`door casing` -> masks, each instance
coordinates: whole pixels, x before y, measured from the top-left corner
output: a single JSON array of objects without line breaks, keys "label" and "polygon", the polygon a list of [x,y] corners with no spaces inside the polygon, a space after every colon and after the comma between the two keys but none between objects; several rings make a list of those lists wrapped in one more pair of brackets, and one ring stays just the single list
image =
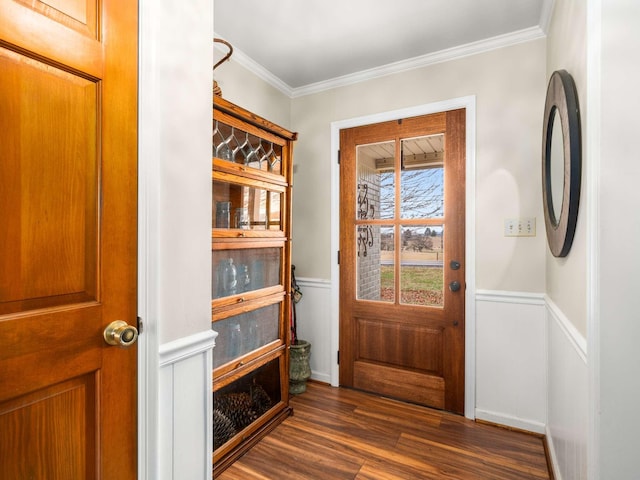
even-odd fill
[{"label": "door casing", "polygon": [[330,379],[332,386],[339,386],[339,370],[337,360],[339,345],[339,267],[337,260],[340,242],[339,234],[340,228],[340,212],[339,208],[340,188],[340,173],[338,161],[338,153],[340,145],[340,130],[402,118],[412,117],[462,108],[466,108],[466,187],[465,220],[466,240],[465,255],[466,261],[465,322],[465,398],[464,415],[468,418],[475,418],[475,264],[475,118],[476,96],[466,96],[432,103],[355,118],[332,122],[331,129],[331,249],[332,260],[331,265],[330,350],[335,356],[331,366]]}]

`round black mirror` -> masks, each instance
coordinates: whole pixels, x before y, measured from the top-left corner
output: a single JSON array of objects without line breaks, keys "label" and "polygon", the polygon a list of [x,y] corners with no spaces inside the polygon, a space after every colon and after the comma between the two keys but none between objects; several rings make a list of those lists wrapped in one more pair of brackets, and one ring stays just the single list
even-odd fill
[{"label": "round black mirror", "polygon": [[574,238],[580,197],[581,171],[581,130],[578,100],[574,81],[570,74],[564,70],[554,71],[550,79],[547,91],[544,116],[542,152],[542,182],[544,215],[548,243],[553,256],[563,257],[568,254]]}]

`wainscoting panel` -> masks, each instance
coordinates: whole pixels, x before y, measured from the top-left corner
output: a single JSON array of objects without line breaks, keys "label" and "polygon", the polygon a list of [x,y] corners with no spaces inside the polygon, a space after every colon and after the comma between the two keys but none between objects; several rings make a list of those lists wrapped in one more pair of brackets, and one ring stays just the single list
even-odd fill
[{"label": "wainscoting panel", "polygon": [[211,378],[212,364],[212,350],[217,334],[212,331],[207,331],[160,346],[159,404],[159,471],[161,480],[173,480],[211,478],[213,442],[212,437],[212,382]]},{"label": "wainscoting panel", "polygon": [[588,374],[586,340],[573,326],[553,302],[548,297],[546,313],[548,329],[548,418],[546,434],[556,480],[587,480],[588,403]]},{"label": "wainscoting panel", "polygon": [[331,366],[336,354],[331,352],[331,283],[327,280],[304,278],[297,278],[297,282],[303,293],[303,298],[296,306],[298,330],[298,337],[308,341],[312,344],[311,349],[310,364],[312,372],[311,378],[326,383],[330,383]]},{"label": "wainscoting panel", "polygon": [[478,290],[476,296],[476,418],[537,433],[545,433],[546,415],[545,303],[543,294]]}]

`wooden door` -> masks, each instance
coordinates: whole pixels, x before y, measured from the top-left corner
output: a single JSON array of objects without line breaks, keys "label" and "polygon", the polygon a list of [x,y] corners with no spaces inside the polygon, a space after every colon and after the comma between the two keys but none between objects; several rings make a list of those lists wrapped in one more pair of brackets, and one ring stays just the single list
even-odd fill
[{"label": "wooden door", "polygon": [[459,413],[464,411],[464,296],[465,120],[465,109],[341,130],[340,363],[340,384]]},{"label": "wooden door", "polygon": [[108,346],[102,336],[107,324],[118,319],[136,326],[137,124],[137,6],[136,0],[0,0],[0,245],[0,479],[135,479],[137,474],[137,349]]}]

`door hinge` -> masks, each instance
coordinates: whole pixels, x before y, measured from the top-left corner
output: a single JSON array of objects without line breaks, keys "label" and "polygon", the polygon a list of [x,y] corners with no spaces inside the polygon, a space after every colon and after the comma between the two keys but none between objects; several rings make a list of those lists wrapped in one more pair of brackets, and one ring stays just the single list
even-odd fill
[{"label": "door hinge", "polygon": [[337,363],[339,366],[340,362],[340,352],[338,349],[337,354]]},{"label": "door hinge", "polygon": [[337,154],[338,152],[337,159],[339,165],[341,161],[341,152],[339,149],[338,151]]},{"label": "door hinge", "polygon": [[143,331],[143,322],[141,318],[141,317],[138,316],[137,319],[137,325],[138,335],[140,335]]},{"label": "door hinge", "polygon": [[337,264],[340,265],[340,251],[337,251]]}]

